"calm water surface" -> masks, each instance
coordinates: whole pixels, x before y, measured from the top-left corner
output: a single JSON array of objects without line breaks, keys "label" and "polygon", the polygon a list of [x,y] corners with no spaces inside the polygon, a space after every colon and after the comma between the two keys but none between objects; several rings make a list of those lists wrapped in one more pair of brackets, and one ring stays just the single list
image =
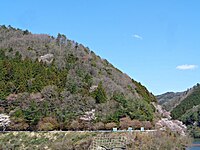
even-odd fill
[{"label": "calm water surface", "polygon": [[[192,148],[188,148],[187,150],[200,150],[200,147],[190,147]],[[200,144],[200,139],[195,139],[193,143],[194,144]]]}]

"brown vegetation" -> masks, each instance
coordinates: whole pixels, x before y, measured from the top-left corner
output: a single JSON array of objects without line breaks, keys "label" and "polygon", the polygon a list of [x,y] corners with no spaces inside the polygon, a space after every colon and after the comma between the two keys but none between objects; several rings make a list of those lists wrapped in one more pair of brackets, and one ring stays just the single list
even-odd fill
[{"label": "brown vegetation", "polygon": [[158,132],[150,133],[140,132],[134,133],[136,132],[130,133],[103,133],[81,132],[21,132],[5,133],[1,133],[0,140],[0,149],[31,149],[38,150],[42,148],[50,149],[73,150],[73,149],[78,150],[84,150],[88,149],[94,140],[98,137],[104,137],[108,136],[112,138],[119,137],[125,137],[127,145],[127,150],[148,150],[152,149],[152,150],[156,149],[163,150],[175,150],[184,149],[186,145],[191,145],[191,139],[187,136],[182,137],[174,133],[157,131]]},{"label": "brown vegetation", "polygon": [[56,119],[57,118],[48,117],[44,117],[46,118],[43,118],[39,121],[37,126],[38,130],[43,131],[49,131],[58,129],[58,123]]},{"label": "brown vegetation", "polygon": [[112,130],[112,129],[117,127],[117,124],[113,122],[105,124],[105,129],[108,130]]}]

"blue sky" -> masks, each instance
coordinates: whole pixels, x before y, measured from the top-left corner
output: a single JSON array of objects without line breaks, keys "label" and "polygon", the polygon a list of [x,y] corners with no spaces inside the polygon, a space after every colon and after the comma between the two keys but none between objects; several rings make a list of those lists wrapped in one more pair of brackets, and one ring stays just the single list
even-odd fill
[{"label": "blue sky", "polygon": [[34,33],[45,33],[56,36],[58,32],[64,34],[70,39],[78,42],[88,47],[103,58],[108,60],[118,68],[147,87],[147,89],[155,94],[160,94],[169,91],[182,91],[194,85],[200,81],[200,49],[200,27],[200,0],[194,0],[118,0],[75,0],[71,1],[67,0],[36,0],[32,1],[24,0],[7,0],[1,2],[0,17],[0,24],[10,25],[17,28],[26,29]]}]

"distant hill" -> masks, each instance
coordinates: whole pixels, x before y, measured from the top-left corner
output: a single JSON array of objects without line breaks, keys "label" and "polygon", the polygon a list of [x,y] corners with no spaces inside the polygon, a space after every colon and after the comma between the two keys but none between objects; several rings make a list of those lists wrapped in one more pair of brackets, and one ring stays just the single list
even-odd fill
[{"label": "distant hill", "polygon": [[116,68],[106,60],[98,56],[87,47],[68,39],[65,35],[61,34],[55,37],[45,34],[33,34],[26,30],[17,29],[10,26],[7,27],[3,25],[0,28],[0,113],[9,114],[12,120],[10,130],[53,130],[57,129],[68,130],[100,129],[111,128],[115,126],[120,126],[120,118],[126,117],[132,120],[149,121],[153,121],[155,117],[155,109],[151,103],[156,102],[156,98],[142,85],[138,82],[132,79],[127,75]]},{"label": "distant hill", "polygon": [[172,111],[173,109],[174,108],[184,99],[189,95],[191,94],[193,90],[191,89],[189,89],[183,92],[179,92],[175,93],[173,92],[169,92],[159,95],[156,96],[157,99],[159,104],[162,105],[163,108],[168,111]]},{"label": "distant hill", "polygon": [[182,121],[189,127],[194,137],[200,137],[200,94],[200,84],[198,84],[184,92],[175,93],[171,92],[170,92],[157,96],[158,102],[159,103],[166,109],[171,111],[171,115],[173,119],[178,119]]}]

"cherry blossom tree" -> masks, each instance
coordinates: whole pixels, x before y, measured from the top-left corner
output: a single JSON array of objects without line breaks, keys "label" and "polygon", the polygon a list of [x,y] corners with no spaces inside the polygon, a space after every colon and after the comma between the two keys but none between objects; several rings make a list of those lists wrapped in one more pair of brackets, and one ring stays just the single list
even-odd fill
[{"label": "cherry blossom tree", "polygon": [[7,126],[9,126],[10,122],[11,122],[9,116],[4,114],[0,114],[0,127],[4,128],[3,129],[3,131],[5,131]]}]

